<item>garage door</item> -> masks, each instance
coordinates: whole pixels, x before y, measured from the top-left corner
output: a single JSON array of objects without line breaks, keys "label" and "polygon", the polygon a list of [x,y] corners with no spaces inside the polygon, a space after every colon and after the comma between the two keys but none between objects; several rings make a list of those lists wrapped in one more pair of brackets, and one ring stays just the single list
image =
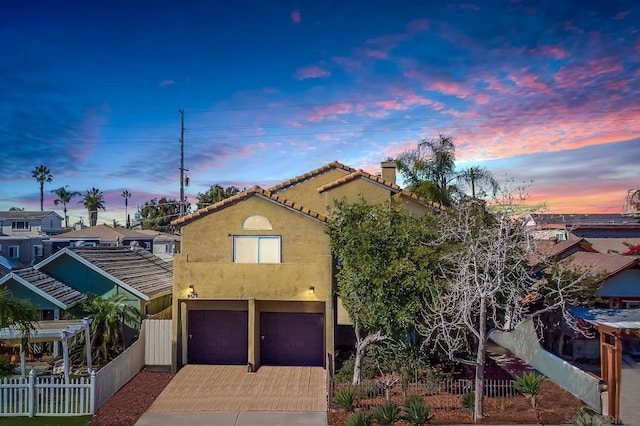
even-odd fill
[{"label": "garage door", "polygon": [[311,366],[323,366],[324,354],[324,322],[322,313],[301,313],[261,312],[261,343],[260,352],[262,365]]},{"label": "garage door", "polygon": [[188,310],[188,363],[193,364],[205,364],[240,365],[247,364],[248,350],[248,315],[246,311],[200,310]]}]

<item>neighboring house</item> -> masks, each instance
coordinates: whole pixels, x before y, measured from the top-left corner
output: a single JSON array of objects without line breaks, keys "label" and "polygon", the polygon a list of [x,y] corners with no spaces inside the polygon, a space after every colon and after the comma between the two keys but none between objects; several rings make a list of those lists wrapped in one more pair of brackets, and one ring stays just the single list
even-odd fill
[{"label": "neighboring house", "polygon": [[383,163],[383,178],[334,162],[266,190],[255,187],[176,220],[172,224],[180,227],[182,237],[180,254],[175,255],[174,296],[173,310],[174,368],[190,363],[215,364],[248,364],[251,369],[264,365],[287,365],[324,366],[328,355],[333,355],[338,324],[339,300],[336,295],[336,260],[332,254],[326,233],[327,209],[336,200],[346,199],[354,201],[361,195],[371,203],[389,202],[400,205],[417,214],[423,214],[431,207],[419,201],[416,196],[395,184],[395,163]]},{"label": "neighboring house", "polygon": [[63,232],[62,224],[63,218],[53,211],[0,211],[1,232],[7,235],[19,235],[23,234],[36,235],[54,235]]},{"label": "neighboring house", "polygon": [[561,261],[570,268],[589,273],[598,278],[596,296],[609,300],[609,307],[625,309],[640,308],[640,259],[636,257],[600,253],[584,252],[577,252]]},{"label": "neighboring house", "polygon": [[49,236],[62,232],[62,218],[56,213],[52,211],[37,212],[15,211],[2,211],[0,215],[0,263],[5,268],[10,270],[34,264],[44,258],[44,241],[49,240]]},{"label": "neighboring house", "polygon": [[180,249],[180,242],[181,238],[179,235],[163,233],[163,232],[152,230],[140,230],[136,231],[153,237],[153,254],[161,258],[166,261],[172,261],[174,253],[179,253]]},{"label": "neighboring house", "polygon": [[56,236],[45,243],[45,256],[49,256],[66,247],[75,246],[128,246],[132,244],[137,245],[149,251],[153,252],[153,243],[154,237],[134,230],[123,228],[115,228],[105,224],[67,232]]},{"label": "neighboring house", "polygon": [[173,269],[171,264],[162,260],[145,250],[137,247],[68,247],[63,249],[36,265],[35,269],[44,272],[83,294],[89,293],[105,297],[115,294],[124,294],[133,306],[140,310],[142,315],[150,315],[161,311],[171,305]]},{"label": "neighboring house", "polygon": [[37,310],[39,314],[38,320],[53,320],[64,319],[64,315],[65,311],[79,303],[87,296],[41,271],[32,267],[13,271],[4,276],[0,281],[0,288],[5,288],[9,290],[14,298],[29,300]]}]

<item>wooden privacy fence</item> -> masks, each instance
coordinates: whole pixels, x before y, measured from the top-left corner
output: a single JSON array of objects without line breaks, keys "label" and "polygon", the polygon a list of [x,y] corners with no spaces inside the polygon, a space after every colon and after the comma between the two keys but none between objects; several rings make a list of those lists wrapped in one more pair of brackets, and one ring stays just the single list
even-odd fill
[{"label": "wooden privacy fence", "polygon": [[94,413],[95,409],[94,397],[95,393],[95,376],[94,372],[87,378],[82,377],[65,382],[62,377],[36,377],[32,370],[27,378],[9,379],[7,378],[0,380],[0,416],[70,416],[89,415]]},{"label": "wooden privacy fence", "polygon": [[[430,406],[436,409],[460,409],[463,395],[475,392],[475,381],[471,379],[446,379],[441,380],[412,381],[408,383],[394,382],[393,386],[385,386],[382,381],[373,381],[354,386],[350,384],[331,382],[328,387],[330,395],[329,406],[333,407],[333,396],[341,389],[349,389],[354,396],[357,406],[364,409],[370,409],[379,404],[382,399],[388,398],[400,404],[410,395],[422,395]],[[489,398],[504,399],[513,398],[521,394],[515,389],[513,380],[484,380],[484,396]]]}]

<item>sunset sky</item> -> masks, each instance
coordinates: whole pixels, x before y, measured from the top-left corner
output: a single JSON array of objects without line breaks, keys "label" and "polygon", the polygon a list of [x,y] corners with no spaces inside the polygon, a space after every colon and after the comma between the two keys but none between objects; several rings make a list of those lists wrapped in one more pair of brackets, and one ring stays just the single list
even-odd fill
[{"label": "sunset sky", "polygon": [[[408,1],[149,1],[71,2],[2,0],[0,10],[0,211],[13,206],[39,210],[39,188],[30,171],[42,163],[50,168],[55,180],[45,186],[45,208],[62,213],[50,191],[64,185],[81,192],[95,186],[105,193],[106,211],[99,213],[99,222],[124,221],[123,189],[131,192],[130,207],[158,196],[179,197],[180,108],[185,109],[185,166],[191,183],[186,191],[189,201],[213,184],[267,187],[335,160],[376,174],[380,162],[442,133],[455,138],[458,167],[481,165],[491,170],[497,178],[529,183],[530,203],[546,202],[550,212],[621,212],[627,189],[640,187],[640,1],[468,1],[460,2]],[[77,197],[70,205],[71,222],[88,218]]]}]

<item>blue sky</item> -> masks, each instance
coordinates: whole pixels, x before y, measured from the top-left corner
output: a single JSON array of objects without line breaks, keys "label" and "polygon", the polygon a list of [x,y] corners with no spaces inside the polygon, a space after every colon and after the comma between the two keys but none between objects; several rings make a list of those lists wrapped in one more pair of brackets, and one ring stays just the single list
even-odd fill
[{"label": "blue sky", "polygon": [[[633,1],[494,1],[470,2],[383,1],[351,2],[325,1],[154,1],[62,2],[6,0],[0,3],[0,130],[0,211],[12,206],[39,209],[39,189],[30,172],[40,163],[50,167],[55,181],[45,185],[45,209],[55,209],[51,190],[64,185],[81,192],[96,186],[105,193],[107,211],[99,213],[99,222],[124,219],[123,189],[132,192],[131,206],[162,195],[179,197],[179,108],[185,109],[185,166],[191,183],[186,192],[190,201],[212,184],[266,187],[335,160],[376,173],[380,162],[441,133],[454,137],[460,167],[478,164],[489,168],[498,177],[529,183],[530,202],[546,202],[551,212],[620,212],[627,189],[640,186],[640,4]],[[72,221],[88,216],[76,199],[70,207]]]}]

